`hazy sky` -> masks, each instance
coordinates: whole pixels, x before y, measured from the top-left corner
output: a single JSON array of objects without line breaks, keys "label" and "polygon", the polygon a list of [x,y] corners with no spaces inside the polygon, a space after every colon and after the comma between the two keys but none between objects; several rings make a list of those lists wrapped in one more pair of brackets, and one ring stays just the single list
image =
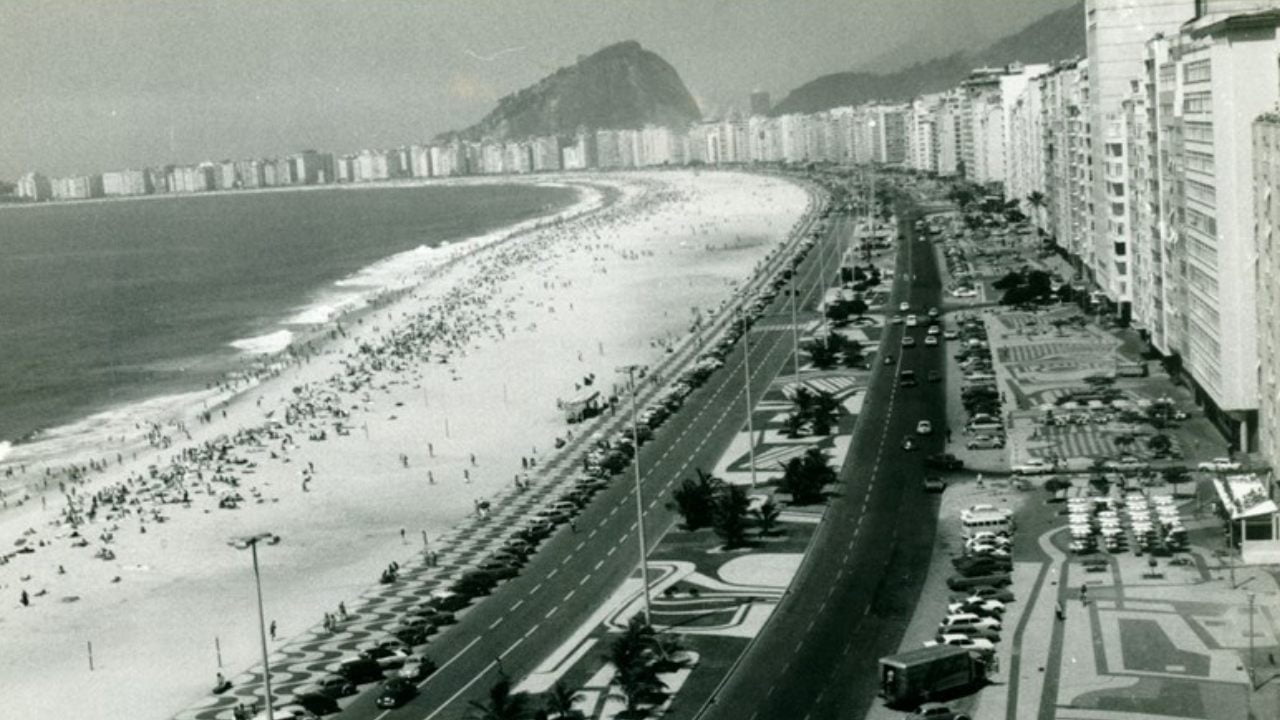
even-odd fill
[{"label": "hazy sky", "polygon": [[607,44],[633,38],[673,63],[707,115],[746,104],[746,94],[758,86],[778,98],[820,74],[858,68],[877,60],[913,61],[983,44],[1027,24],[1071,0],[347,0],[0,0],[0,177],[12,178],[31,168],[55,175],[161,163],[281,154],[309,147],[338,151],[412,143],[477,121],[503,96]]}]

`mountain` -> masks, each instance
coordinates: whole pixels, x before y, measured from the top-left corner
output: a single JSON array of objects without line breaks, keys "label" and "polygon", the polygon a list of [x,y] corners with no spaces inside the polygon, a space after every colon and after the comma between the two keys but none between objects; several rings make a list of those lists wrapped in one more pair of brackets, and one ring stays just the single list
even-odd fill
[{"label": "mountain", "polygon": [[443,139],[458,137],[475,140],[483,138],[503,139],[545,135],[570,135],[581,126],[596,129],[639,128],[647,124],[682,127],[701,119],[699,108],[675,69],[662,58],[633,40],[608,46],[568,67],[562,68],[533,85],[500,99],[496,108],[478,123],[460,131],[443,135]]},{"label": "mountain", "polygon": [[841,106],[858,104],[874,100],[904,101],[923,93],[937,92],[953,87],[966,78],[974,67],[1000,66],[1017,61],[1028,64],[1054,61],[1084,55],[1086,50],[1084,1],[1079,2],[1050,14],[1014,34],[1000,39],[979,52],[962,52],[919,63],[894,73],[844,72],[825,75],[795,89],[772,108],[771,114],[810,113]]}]

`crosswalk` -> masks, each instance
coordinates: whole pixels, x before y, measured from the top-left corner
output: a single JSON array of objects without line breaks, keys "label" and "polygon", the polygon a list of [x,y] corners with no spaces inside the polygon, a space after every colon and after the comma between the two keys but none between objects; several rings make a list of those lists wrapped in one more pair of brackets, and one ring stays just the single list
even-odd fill
[{"label": "crosswalk", "polygon": [[1074,356],[1082,356],[1114,353],[1115,343],[1110,344],[1095,342],[1064,342],[1026,343],[997,348],[997,356],[1004,363],[1028,363],[1056,356],[1063,356],[1068,359]]}]

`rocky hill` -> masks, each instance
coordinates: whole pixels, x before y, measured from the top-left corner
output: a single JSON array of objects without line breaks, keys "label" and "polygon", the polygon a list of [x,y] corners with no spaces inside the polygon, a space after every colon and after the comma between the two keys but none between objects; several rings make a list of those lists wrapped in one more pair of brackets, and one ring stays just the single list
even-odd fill
[{"label": "rocky hill", "polygon": [[682,127],[701,119],[699,108],[675,69],[662,58],[633,40],[606,47],[568,67],[562,68],[537,83],[500,99],[497,107],[478,123],[466,129],[441,136],[444,140],[456,136],[476,140],[483,138],[502,139],[544,135],[570,135],[580,127],[603,129],[639,128],[647,124]]},{"label": "rocky hill", "polygon": [[997,41],[980,51],[959,53],[920,63],[894,73],[843,72],[823,76],[795,89],[771,110],[774,115],[817,112],[825,109],[877,100],[892,102],[906,100],[918,95],[952,88],[967,77],[973,67],[1004,65],[1016,61],[1027,63],[1049,62],[1086,54],[1084,4],[1081,0],[1073,5],[1048,15],[1014,34]]}]

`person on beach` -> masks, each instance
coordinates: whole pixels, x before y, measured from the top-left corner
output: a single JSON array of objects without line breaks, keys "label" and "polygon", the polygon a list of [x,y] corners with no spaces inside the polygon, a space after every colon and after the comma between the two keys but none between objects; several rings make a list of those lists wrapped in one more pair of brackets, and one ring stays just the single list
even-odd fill
[{"label": "person on beach", "polygon": [[269,626],[269,633],[270,637],[273,641],[276,640],[277,632],[277,623],[273,620]]}]

